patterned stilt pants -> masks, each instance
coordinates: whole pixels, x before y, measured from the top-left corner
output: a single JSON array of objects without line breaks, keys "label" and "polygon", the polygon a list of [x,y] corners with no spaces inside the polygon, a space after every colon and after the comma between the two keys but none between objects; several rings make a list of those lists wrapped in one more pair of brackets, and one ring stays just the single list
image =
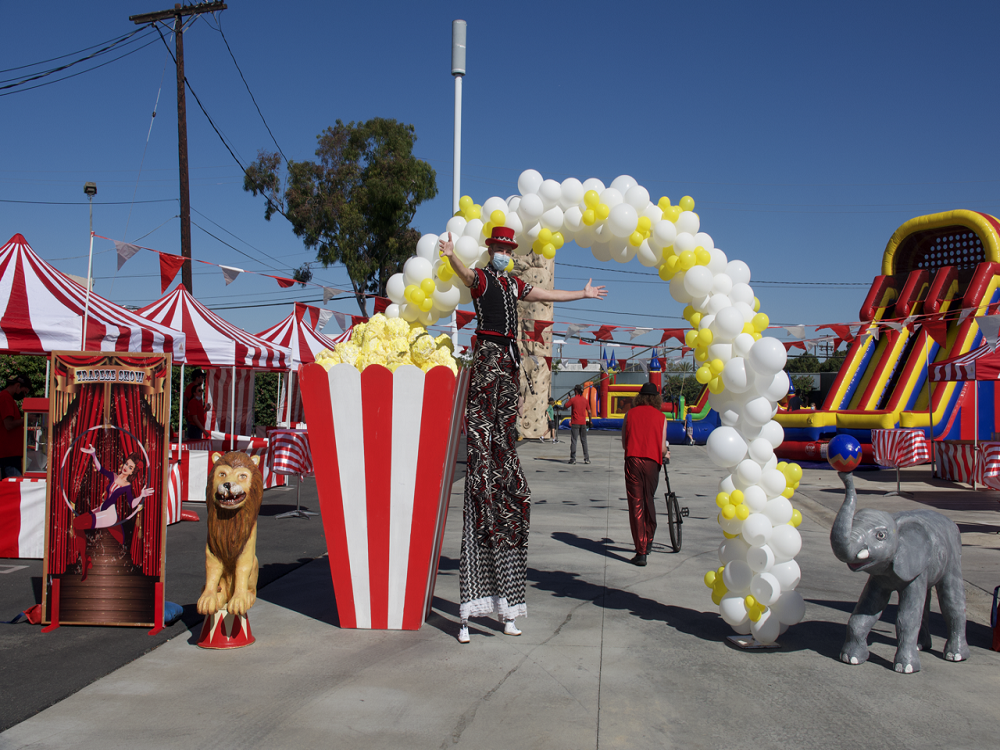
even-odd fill
[{"label": "patterned stilt pants", "polygon": [[516,451],[516,430],[519,372],[510,352],[491,342],[479,342],[475,352],[466,411],[468,452],[460,565],[461,618],[491,614],[502,620],[526,615],[525,598],[528,530],[530,518],[530,494]]}]

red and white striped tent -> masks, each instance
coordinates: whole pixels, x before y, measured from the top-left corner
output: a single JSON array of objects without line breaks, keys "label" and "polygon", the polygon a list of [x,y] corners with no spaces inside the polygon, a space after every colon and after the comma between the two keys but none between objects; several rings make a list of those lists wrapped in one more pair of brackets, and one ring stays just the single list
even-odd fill
[{"label": "red and white striped tent", "polygon": [[977,349],[930,366],[930,379],[934,382],[984,380],[1000,380],[1000,353],[991,352],[990,347],[985,344]]},{"label": "red and white striped tent", "polygon": [[[350,338],[352,328],[335,337],[328,337],[316,331],[315,327],[319,322],[321,309],[296,301],[293,313],[275,325],[257,334],[261,338],[291,349],[293,367],[314,362],[318,353],[325,349],[332,349],[335,345]],[[291,423],[304,421],[300,390],[298,387],[289,388],[293,370],[290,368],[283,393],[279,394],[279,422]]]},{"label": "red and white striped tent", "polygon": [[[15,234],[0,250],[0,351],[12,354],[43,354],[54,351],[81,349],[81,336],[87,293],[84,287],[50,265],[35,253],[21,234]],[[82,348],[88,351],[163,352],[172,354],[175,364],[185,362],[185,333],[130,312],[91,291],[87,316],[86,345]]]},{"label": "red and white striped tent", "polygon": [[287,347],[279,346],[240,329],[225,320],[199,302],[181,285],[158,300],[140,309],[138,313],[147,319],[183,330],[187,337],[187,364],[206,368],[206,385],[210,406],[207,415],[207,425],[223,432],[228,428],[232,434],[247,434],[253,430],[254,371],[286,371],[290,366],[291,352]]}]

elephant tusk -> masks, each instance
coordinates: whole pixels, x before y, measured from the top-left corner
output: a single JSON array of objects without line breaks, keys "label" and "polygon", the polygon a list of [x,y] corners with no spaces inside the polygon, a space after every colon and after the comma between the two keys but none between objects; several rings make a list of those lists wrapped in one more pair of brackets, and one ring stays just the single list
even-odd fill
[{"label": "elephant tusk", "polygon": [[860,560],[867,559],[870,555],[869,551],[866,549],[864,549],[857,554],[856,558]]}]

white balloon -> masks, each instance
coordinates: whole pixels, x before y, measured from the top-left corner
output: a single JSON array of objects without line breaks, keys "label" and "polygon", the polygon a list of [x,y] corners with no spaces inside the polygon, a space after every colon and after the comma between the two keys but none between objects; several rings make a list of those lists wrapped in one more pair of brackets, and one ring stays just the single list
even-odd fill
[{"label": "white balloon", "polygon": [[612,209],[623,202],[623,197],[621,192],[613,187],[609,187],[600,193],[600,202]]},{"label": "white balloon", "polygon": [[795,527],[785,524],[774,528],[770,541],[770,546],[774,550],[777,562],[785,562],[795,557],[801,550],[801,535]]},{"label": "white balloon", "polygon": [[464,236],[459,238],[455,246],[454,252],[464,264],[468,267],[473,265],[479,257],[481,250],[479,243],[474,237]]},{"label": "white balloon", "polygon": [[745,459],[737,465],[735,473],[746,486],[758,484],[761,480],[761,466],[754,461],[749,459]]},{"label": "white balloon", "polygon": [[637,248],[631,245],[627,240],[617,238],[611,243],[612,255],[612,259],[620,263],[628,263],[637,255]]},{"label": "white balloon", "polygon": [[722,339],[727,342],[732,341],[742,332],[743,320],[739,312],[730,306],[717,311],[715,324]]},{"label": "white balloon", "polygon": [[777,456],[773,455],[762,467],[764,471],[767,471],[773,469],[777,466],[778,460]]},{"label": "white balloon", "polygon": [[612,183],[610,187],[615,189],[623,195],[631,188],[637,184],[637,181],[632,177],[628,175],[619,175]]},{"label": "white balloon", "polygon": [[605,186],[603,182],[597,178],[588,178],[583,183],[584,192],[592,190],[596,191],[600,195],[605,190]]},{"label": "white balloon", "polygon": [[561,186],[559,182],[551,179],[545,179],[539,188],[538,194],[542,201],[546,211],[554,207],[558,206],[562,196]]},{"label": "white balloon", "polygon": [[762,466],[766,464],[774,454],[773,448],[770,443],[766,438],[758,437],[748,445],[748,454],[751,459]]},{"label": "white balloon", "polygon": [[463,232],[463,236],[474,238],[479,243],[484,237],[483,233],[485,225],[481,219],[473,219],[468,221]]},{"label": "white balloon", "polygon": [[[743,521],[741,533],[745,541],[752,546],[761,546],[768,543],[772,535],[772,526],[768,518],[761,513],[752,513]],[[775,550],[776,558],[779,550]],[[773,543],[771,548],[774,549]]]},{"label": "white balloon", "polygon": [[518,208],[517,212],[524,224],[530,226],[538,222],[545,210],[544,204],[541,197],[533,193],[528,193],[523,196]]},{"label": "white balloon", "polygon": [[574,205],[565,210],[563,219],[566,229],[572,232],[578,232],[584,225],[582,219],[582,213],[578,206]]},{"label": "white balloon", "polygon": [[657,267],[663,262],[662,251],[651,247],[648,240],[644,240],[638,249],[637,255],[641,264],[646,267]]},{"label": "white balloon", "polygon": [[779,497],[786,488],[787,481],[784,475],[779,471],[773,469],[762,472],[761,484],[769,498]]},{"label": "white balloon", "polygon": [[774,375],[783,369],[787,360],[787,353],[784,347],[777,339],[770,337],[763,337],[755,342],[750,352],[749,361],[754,371],[760,374]]},{"label": "white balloon", "polygon": [[790,560],[785,562],[775,563],[769,572],[777,578],[782,587],[783,591],[787,592],[797,587],[801,579],[801,571],[797,562],[793,560]]},{"label": "white balloon", "polygon": [[433,308],[427,312],[421,311],[417,318],[419,322],[425,326],[433,325],[440,319],[440,314],[437,309]]},{"label": "white balloon", "polygon": [[561,184],[561,195],[559,203],[560,207],[564,210],[568,210],[572,207],[577,207],[583,200],[586,192],[581,182],[575,178],[571,177],[564,180]]},{"label": "white balloon", "polygon": [[730,539],[726,539],[719,545],[719,557],[720,563],[724,566],[734,561],[747,559],[747,554],[752,548],[739,537]]},{"label": "white balloon", "polygon": [[417,256],[412,256],[404,263],[403,270],[404,281],[408,285],[412,284],[419,285],[421,281],[431,277],[432,269],[432,265],[430,261],[425,258]]},{"label": "white balloon", "polygon": [[500,210],[506,215],[510,210],[506,201],[498,196],[492,196],[485,201],[481,207],[481,216],[486,218],[492,221],[492,213],[496,210]]},{"label": "white balloon", "polygon": [[734,282],[731,290],[728,294],[734,303],[741,302],[752,307],[754,303],[754,296],[753,291],[750,286],[744,283]]},{"label": "white balloon", "polygon": [[525,237],[527,240],[529,245],[533,243],[538,237],[541,231],[542,227],[540,223],[536,223],[529,226],[524,232]]},{"label": "white balloon", "polygon": [[712,281],[713,278],[711,272],[706,268],[702,266],[694,266],[685,273],[684,287],[693,298],[698,298],[705,297],[711,289]]},{"label": "white balloon", "polygon": [[562,229],[564,216],[561,208],[556,205],[546,211],[540,218],[540,222],[542,226],[554,232]]},{"label": "white balloon", "polygon": [[721,249],[715,248],[710,251],[711,259],[707,267],[715,274],[724,274],[728,275],[727,271],[728,259],[725,253]]},{"label": "white balloon", "polygon": [[740,357],[745,359],[749,357],[750,351],[755,341],[752,335],[747,333],[741,333],[734,338],[733,346],[734,356]]},{"label": "white balloon", "polygon": [[713,294],[726,297],[730,304],[732,304],[729,294],[733,286],[731,278],[725,273],[716,272],[712,267],[711,261],[707,267],[713,274]]},{"label": "white balloon", "polygon": [[460,302],[461,294],[459,289],[455,285],[451,285],[447,288],[437,287],[432,295],[433,305],[436,308],[442,313],[450,313],[457,307]]},{"label": "white balloon", "polygon": [[680,215],[676,222],[678,232],[686,232],[692,235],[696,234],[699,230],[700,222],[698,215],[691,211],[683,211]]},{"label": "white balloon", "polygon": [[737,283],[749,284],[750,278],[750,270],[745,262],[738,260],[732,260],[727,265],[727,271],[733,280],[735,285]]},{"label": "white balloon", "polygon": [[716,315],[723,310],[731,306],[731,303],[727,295],[712,293],[707,307],[711,314]]},{"label": "white balloon", "polygon": [[470,304],[472,300],[471,294],[471,290],[463,283],[461,283],[456,286],[460,292],[460,304]]},{"label": "white balloon", "polygon": [[638,212],[643,212],[651,200],[648,191],[643,187],[636,184],[627,189],[624,193],[624,202],[632,207]]},{"label": "white balloon", "polygon": [[749,424],[755,425],[759,428],[771,420],[772,414],[772,403],[767,399],[763,397],[758,397],[751,400],[746,404],[743,412],[743,416]]},{"label": "white balloon", "polygon": [[736,593],[748,590],[753,579],[753,573],[749,566],[745,561],[739,560],[734,560],[725,565],[723,576],[723,581],[729,591]]},{"label": "white balloon", "polygon": [[438,235],[430,234],[424,234],[418,241],[415,251],[417,255],[433,262],[439,258],[438,243],[439,239]]},{"label": "white balloon", "polygon": [[523,230],[523,223],[519,215],[514,211],[506,213],[504,225],[513,230],[516,234],[520,234]]},{"label": "white balloon", "polygon": [[783,427],[777,422],[772,420],[763,427],[759,436],[769,441],[773,449],[778,448],[782,443],[784,439],[784,434]]},{"label": "white balloon", "polygon": [[794,591],[789,590],[783,586],[783,590],[777,601],[770,606],[774,614],[780,621],[783,625],[793,625],[799,623],[803,618],[805,614],[805,603],[801,595]]},{"label": "white balloon", "polygon": [[744,503],[752,512],[757,513],[763,510],[768,500],[766,493],[763,488],[757,485],[748,486],[744,491]]},{"label": "white balloon", "polygon": [[791,502],[786,498],[780,495],[768,501],[762,512],[769,518],[773,526],[779,526],[787,523],[792,519],[793,509]]},{"label": "white balloon", "polygon": [[770,607],[777,600],[781,593],[781,586],[777,579],[773,574],[766,572],[762,572],[755,575],[752,580],[750,587],[751,593],[757,601],[765,606]]},{"label": "white balloon", "polygon": [[751,305],[741,302],[734,302],[733,305],[737,310],[739,310],[744,317],[744,322],[750,323],[754,317],[755,313]]},{"label": "white balloon", "polygon": [[636,231],[638,216],[636,210],[629,204],[622,202],[612,208],[607,221],[607,224],[614,236],[621,238],[627,237]]},{"label": "white balloon", "polygon": [[727,407],[727,408],[719,412],[720,420],[723,425],[731,427],[734,427],[738,424],[739,414],[733,407]]},{"label": "white balloon", "polygon": [[405,302],[404,294],[406,285],[402,272],[391,275],[386,285],[386,293],[390,300],[397,305]]},{"label": "white balloon", "polygon": [[745,440],[749,443],[758,438],[761,430],[761,426],[757,424],[752,423],[747,420],[745,414],[741,414],[740,419],[737,424],[736,427]]},{"label": "white balloon", "polygon": [[672,297],[675,301],[685,304],[690,303],[692,299],[691,295],[687,292],[684,286],[684,278],[686,274],[682,271],[675,274],[669,283],[669,290]]},{"label": "white balloon", "polygon": [[758,393],[773,402],[777,402],[784,398],[787,394],[789,389],[789,378],[786,371],[782,370],[772,375],[765,374],[758,376],[755,380],[755,386]]},{"label": "white balloon", "polygon": [[745,457],[747,446],[743,439],[733,427],[721,426],[711,431],[707,443],[707,448],[710,459],[716,465],[722,468],[734,467]]},{"label": "white balloon", "polygon": [[775,563],[773,551],[766,545],[758,547],[748,547],[745,558],[751,570],[755,573],[769,572]]},{"label": "white balloon", "polygon": [[709,362],[716,359],[721,360],[724,364],[731,359],[731,345],[724,343],[714,343],[714,342],[707,347],[708,359]]},{"label": "white balloon", "polygon": [[689,251],[693,251],[697,246],[696,241],[691,233],[678,231],[673,243],[675,253],[679,256],[682,252]]},{"label": "white balloon", "polygon": [[695,238],[697,245],[702,247],[706,250],[710,252],[714,249],[714,242],[711,236],[703,232],[699,232],[695,234]]},{"label": "white balloon", "polygon": [[581,230],[575,233],[574,240],[579,247],[584,248],[590,248],[594,241],[594,237],[592,232],[590,232],[588,228],[582,226]]},{"label": "white balloon", "polygon": [[385,317],[391,319],[400,317],[400,305],[395,303],[386,306],[384,313]]},{"label": "white balloon", "polygon": [[726,623],[735,628],[749,621],[743,595],[733,593],[728,593],[722,597],[720,604],[720,615]]},{"label": "white balloon", "polygon": [[731,494],[735,487],[732,480],[732,475],[730,474],[721,480],[720,479],[719,490],[721,492],[725,492]]},{"label": "white balloon", "polygon": [[778,617],[774,616],[772,611],[769,609],[763,612],[759,620],[755,622],[751,621],[751,634],[755,640],[764,645],[774,643],[777,639],[780,633],[780,622]]},{"label": "white balloon", "polygon": [[719,517],[718,515],[720,525],[724,532],[732,536],[738,535],[741,530],[743,522],[736,516],[730,519],[723,517],[720,512]]},{"label": "white balloon", "polygon": [[650,239],[651,243],[663,248],[669,247],[673,245],[677,234],[675,225],[668,220],[664,219],[654,224],[652,228]]},{"label": "white balloon", "polygon": [[413,322],[417,320],[421,311],[419,307],[410,303],[405,303],[400,308],[400,317],[409,322]]},{"label": "white balloon", "polygon": [[451,233],[453,243],[455,238],[463,234],[467,223],[467,220],[462,216],[452,216],[448,221],[446,227],[446,233]]},{"label": "white balloon", "polygon": [[738,357],[732,359],[726,363],[722,373],[723,382],[726,388],[734,393],[738,394],[746,392],[750,385],[747,374],[744,359]]},{"label": "white balloon", "polygon": [[702,313],[702,318],[699,324],[699,328],[710,328],[714,320],[714,315],[709,314],[709,306],[711,302],[710,294],[695,298],[693,297],[691,303],[695,310]]},{"label": "white balloon", "polygon": [[600,243],[596,242],[591,246],[592,253],[597,260],[604,262],[610,261],[612,257],[611,247],[609,243],[603,242]]},{"label": "white balloon", "polygon": [[528,169],[521,173],[518,179],[518,190],[524,197],[524,195],[537,193],[543,182],[543,177],[539,172],[533,169]]}]

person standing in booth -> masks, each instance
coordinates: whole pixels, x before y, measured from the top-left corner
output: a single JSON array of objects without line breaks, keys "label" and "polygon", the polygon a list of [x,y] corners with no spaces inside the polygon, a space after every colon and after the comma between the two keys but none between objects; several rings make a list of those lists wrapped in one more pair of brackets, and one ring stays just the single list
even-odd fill
[{"label": "person standing in booth", "polygon": [[204,373],[197,373],[195,382],[185,392],[191,394],[186,397],[184,413],[187,423],[186,440],[199,440],[203,439],[207,430],[206,424],[207,418],[207,409],[205,397]]},{"label": "person standing in booth", "polygon": [[666,438],[667,424],[665,416],[660,409],[661,399],[653,383],[644,383],[625,416],[621,432],[622,445],[625,451],[625,481],[631,529],[636,555],[629,561],[636,566],[645,566],[657,525],[654,500],[660,470],[664,460],[669,460],[669,445]]},{"label": "person standing in booth", "polygon": [[30,381],[25,375],[20,374],[10,378],[6,386],[0,393],[0,418],[3,428],[0,432],[0,478],[21,477],[24,443],[23,433],[24,419],[17,401],[27,396],[31,390]]},{"label": "person standing in booth", "polygon": [[439,249],[463,284],[470,289],[478,320],[466,409],[468,451],[460,561],[460,643],[469,643],[469,617],[492,615],[503,621],[505,635],[521,635],[514,618],[526,615],[527,548],[530,516],[530,492],[516,452],[516,425],[520,379],[517,301],[554,302],[606,297],[605,288],[588,283],[582,291],[545,290],[528,284],[508,273],[512,266],[510,251],[517,247],[513,229],[497,225],[486,242],[491,260],[485,269],[470,269],[454,252],[451,232],[440,240]]},{"label": "person standing in booth", "polygon": [[567,400],[566,404],[571,410],[570,424],[571,432],[571,455],[568,464],[576,464],[576,452],[577,438],[579,437],[583,451],[585,464],[590,464],[587,440],[587,431],[592,415],[589,401],[583,395],[583,387],[577,383],[574,387],[575,395]]}]

